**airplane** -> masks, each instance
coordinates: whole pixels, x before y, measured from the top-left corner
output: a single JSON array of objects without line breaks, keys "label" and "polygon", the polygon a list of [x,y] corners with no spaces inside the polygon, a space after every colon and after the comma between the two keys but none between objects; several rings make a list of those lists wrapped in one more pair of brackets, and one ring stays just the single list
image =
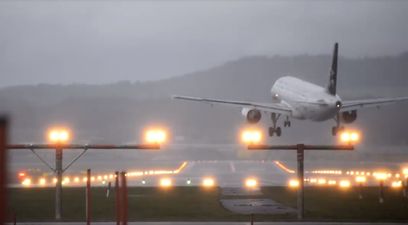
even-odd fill
[{"label": "airplane", "polygon": [[357,110],[361,108],[372,107],[378,107],[384,105],[408,100],[408,97],[366,99],[343,101],[336,92],[337,80],[338,50],[338,43],[335,43],[334,48],[331,67],[329,75],[329,82],[327,87],[322,87],[295,77],[289,76],[282,77],[276,80],[270,91],[272,95],[271,102],[267,103],[243,101],[227,100],[182,96],[174,95],[173,99],[192,101],[213,104],[217,104],[242,108],[242,114],[250,124],[255,124],[259,122],[262,116],[262,112],[271,114],[272,125],[269,129],[269,136],[281,136],[282,128],[276,125],[281,116],[285,116],[284,127],[291,127],[291,118],[301,120],[307,120],[319,122],[334,119],[336,125],[332,127],[332,135],[335,136],[345,127],[340,124],[350,124],[357,119]]}]

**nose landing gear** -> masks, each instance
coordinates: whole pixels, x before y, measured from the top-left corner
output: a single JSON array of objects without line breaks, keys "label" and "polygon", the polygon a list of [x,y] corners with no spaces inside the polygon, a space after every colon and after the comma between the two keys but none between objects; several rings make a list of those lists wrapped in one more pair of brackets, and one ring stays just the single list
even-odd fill
[{"label": "nose landing gear", "polygon": [[290,121],[288,116],[286,116],[286,120],[284,122],[284,127],[291,127],[291,121]]},{"label": "nose landing gear", "polygon": [[277,126],[277,122],[280,116],[280,114],[277,115],[276,113],[271,113],[271,119],[273,124],[272,127],[269,127],[269,135],[270,137],[274,136],[275,133],[279,138],[281,136],[282,132],[281,127]]}]

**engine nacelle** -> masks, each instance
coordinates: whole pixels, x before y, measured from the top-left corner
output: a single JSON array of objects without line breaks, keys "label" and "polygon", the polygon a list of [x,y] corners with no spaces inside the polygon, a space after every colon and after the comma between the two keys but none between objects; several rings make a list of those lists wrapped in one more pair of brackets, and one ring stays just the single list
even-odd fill
[{"label": "engine nacelle", "polygon": [[257,110],[258,109],[248,108],[243,108],[242,111],[243,116],[245,116],[248,122],[252,124],[259,122],[262,116],[261,111]]},{"label": "engine nacelle", "polygon": [[350,111],[342,112],[340,117],[341,121],[342,122],[346,124],[348,124],[354,122],[357,118],[357,110],[354,110]]}]

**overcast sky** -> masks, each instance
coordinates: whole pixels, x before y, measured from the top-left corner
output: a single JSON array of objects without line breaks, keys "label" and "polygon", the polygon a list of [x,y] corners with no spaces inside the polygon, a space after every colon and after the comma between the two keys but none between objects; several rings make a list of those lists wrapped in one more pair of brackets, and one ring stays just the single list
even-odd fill
[{"label": "overcast sky", "polygon": [[408,50],[408,1],[317,1],[313,2],[305,1],[272,2],[266,1],[195,1],[155,1],[151,2],[131,1],[33,1],[0,2],[0,86],[45,83],[107,83],[121,80],[140,81],[161,79],[207,68],[248,55],[257,55],[330,54],[335,41],[340,41],[340,55],[351,57],[357,57],[399,54]]}]

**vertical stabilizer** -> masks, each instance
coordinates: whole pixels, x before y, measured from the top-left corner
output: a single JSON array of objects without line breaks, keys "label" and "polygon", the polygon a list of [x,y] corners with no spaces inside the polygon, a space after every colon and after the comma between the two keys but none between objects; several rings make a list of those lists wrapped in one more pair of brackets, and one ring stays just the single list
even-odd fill
[{"label": "vertical stabilizer", "polygon": [[334,48],[331,68],[330,71],[330,76],[329,83],[327,89],[328,93],[329,93],[332,95],[336,95],[337,76],[337,70],[338,52],[338,43],[335,43]]}]

